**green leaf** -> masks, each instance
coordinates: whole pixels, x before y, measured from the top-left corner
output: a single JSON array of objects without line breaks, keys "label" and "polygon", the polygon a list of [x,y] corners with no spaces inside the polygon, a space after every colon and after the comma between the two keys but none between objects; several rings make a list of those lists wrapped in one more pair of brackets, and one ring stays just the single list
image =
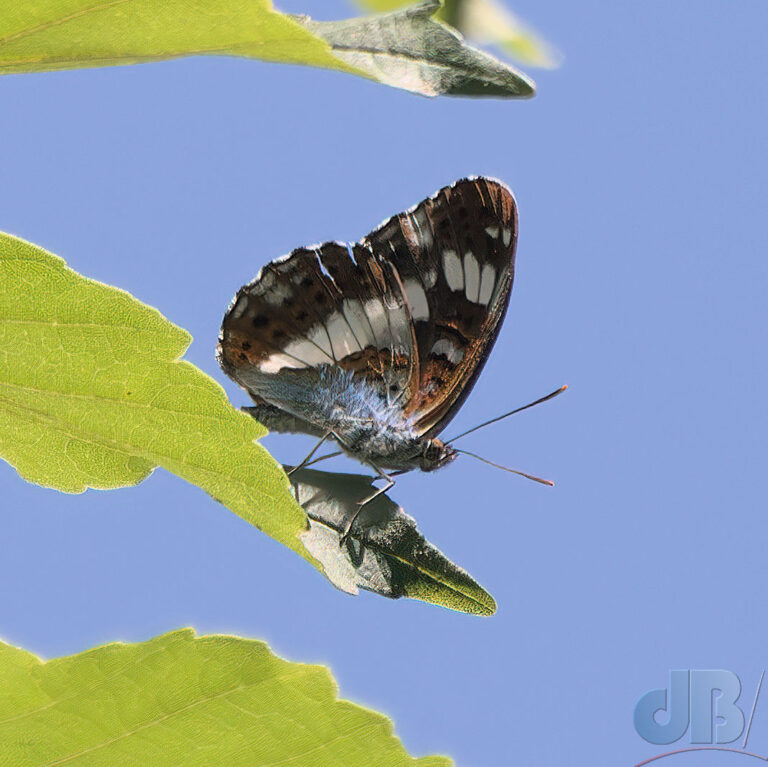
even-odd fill
[{"label": "green leaf", "polygon": [[382,82],[401,87],[407,82],[409,89],[431,96],[442,94],[468,96],[507,97],[531,97],[534,93],[534,83],[523,74],[483,52],[467,45],[461,36],[448,27],[431,21],[431,17],[440,7],[439,0],[430,0],[401,11],[338,22],[314,22],[308,19],[303,21],[306,28],[327,41],[336,55],[351,66],[368,72]]},{"label": "green leaf", "polygon": [[109,644],[77,655],[43,662],[28,652],[0,643],[0,751],[3,767],[134,765],[202,767],[249,767],[287,765],[294,767],[450,767],[451,761],[444,757],[411,758],[392,732],[392,722],[384,716],[338,698],[336,686],[327,668],[288,662],[273,655],[265,643],[231,636],[196,636],[191,629],[176,631],[139,644]]},{"label": "green leaf", "polygon": [[[372,477],[303,470],[288,479],[276,461],[255,441],[267,431],[249,415],[232,408],[219,384],[182,358],[191,340],[189,334],[123,291],[80,276],[57,257],[25,241],[0,233],[0,459],[6,460],[28,481],[70,493],[135,485],[160,466],[198,486],[235,513],[312,562],[337,587],[354,594],[359,586],[389,597],[406,596],[465,612],[491,615],[496,603],[467,573],[456,566],[417,532],[414,521],[386,496],[379,497],[359,514],[357,502],[371,494]],[[348,521],[354,522],[348,541],[341,540]],[[311,513],[311,523],[298,501]]]},{"label": "green leaf", "polygon": [[198,486],[254,526],[309,559],[297,535],[308,527],[306,516],[294,500],[282,469],[255,440],[265,434],[265,429],[247,415],[232,408],[218,383],[181,358],[191,341],[190,335],[127,293],[77,275],[59,258],[22,240],[0,233],[0,455],[31,482],[76,494],[89,487],[105,489],[137,484],[158,465]]},{"label": "green leaf", "polygon": [[361,508],[357,503],[373,493],[375,477],[361,475],[333,473],[301,468],[289,475],[297,499],[310,517],[310,529],[301,535],[305,546],[323,566],[327,577],[341,590],[355,594],[361,588],[392,598],[405,596],[466,613],[488,616],[496,611],[496,601],[467,572],[457,566],[424,538],[417,528],[414,519],[384,493]]},{"label": "green leaf", "polygon": [[[497,0],[445,0],[443,8],[438,12],[437,17],[454,27],[471,41],[484,45],[487,44],[496,45],[506,51],[513,58],[521,63],[531,66],[550,68],[558,66],[561,58],[560,54],[548,43]],[[412,4],[413,0],[357,0],[358,5],[370,11],[381,12],[394,10]]]},{"label": "green leaf", "polygon": [[[430,16],[440,5],[434,0],[422,6],[376,19],[354,19],[344,22],[315,22],[274,11],[269,0],[29,0],[0,3],[0,73],[34,72],[158,61],[193,55],[226,55],[316,66],[353,73],[421,94],[485,95],[511,97],[532,94],[532,84],[512,68],[467,45]],[[349,36],[347,48],[343,35]]]}]

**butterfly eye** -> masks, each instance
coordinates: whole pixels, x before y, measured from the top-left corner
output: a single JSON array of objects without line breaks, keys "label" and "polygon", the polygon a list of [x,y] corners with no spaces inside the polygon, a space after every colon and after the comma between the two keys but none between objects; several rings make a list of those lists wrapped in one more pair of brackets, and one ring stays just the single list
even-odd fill
[{"label": "butterfly eye", "polygon": [[431,471],[437,469],[453,460],[457,457],[457,452],[450,446],[437,439],[434,439],[427,442],[422,454],[420,464],[420,468],[424,471]]}]

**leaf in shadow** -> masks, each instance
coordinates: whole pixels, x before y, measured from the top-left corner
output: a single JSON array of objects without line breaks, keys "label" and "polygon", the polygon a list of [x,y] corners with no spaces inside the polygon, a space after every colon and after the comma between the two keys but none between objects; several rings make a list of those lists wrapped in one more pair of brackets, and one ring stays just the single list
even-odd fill
[{"label": "leaf in shadow", "polygon": [[334,54],[341,60],[381,82],[431,96],[443,94],[461,96],[512,97],[529,97],[534,95],[534,85],[531,80],[511,66],[467,44],[459,33],[431,18],[441,7],[439,0],[429,0],[417,5],[389,13],[340,21],[320,22],[304,17],[295,18],[311,32],[329,43]]},{"label": "leaf in shadow", "polygon": [[[456,29],[470,41],[482,45],[496,45],[507,52],[512,58],[525,65],[552,68],[559,65],[561,56],[553,47],[514,14],[499,0],[444,0],[442,7],[436,12],[436,17]],[[412,4],[413,0],[357,0],[356,4],[369,11],[378,13],[395,10]]]},{"label": "leaf in shadow", "polygon": [[471,614],[490,615],[496,611],[495,601],[469,574],[449,560],[420,533],[413,518],[386,495],[380,495],[362,508],[343,543],[342,539],[359,508],[358,502],[372,494],[374,478],[362,475],[324,472],[306,468],[297,470],[289,476],[297,500],[309,517],[310,529],[301,535],[304,545],[323,566],[326,576],[341,590],[354,594],[361,588],[392,598],[406,596]]}]

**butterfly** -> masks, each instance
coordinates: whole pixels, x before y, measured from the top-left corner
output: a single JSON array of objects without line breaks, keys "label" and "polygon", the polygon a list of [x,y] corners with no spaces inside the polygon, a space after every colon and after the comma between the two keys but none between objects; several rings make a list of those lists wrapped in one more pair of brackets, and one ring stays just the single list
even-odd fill
[{"label": "butterfly", "polygon": [[454,460],[459,451],[438,438],[471,391],[496,340],[509,303],[513,281],[518,223],[515,197],[506,185],[488,177],[463,178],[386,221],[355,244],[332,242],[298,249],[266,265],[254,280],[240,289],[224,316],[216,355],[224,372],[248,392],[256,405],[245,409],[271,431],[304,433],[325,439],[333,438],[345,453],[372,467],[389,483],[380,493],[395,483],[387,472],[432,471]]}]

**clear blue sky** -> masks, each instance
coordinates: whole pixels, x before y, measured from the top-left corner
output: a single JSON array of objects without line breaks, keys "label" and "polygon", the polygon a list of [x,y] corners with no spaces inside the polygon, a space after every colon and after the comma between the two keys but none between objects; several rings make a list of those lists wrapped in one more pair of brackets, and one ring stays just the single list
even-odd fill
[{"label": "clear blue sky", "polygon": [[[643,692],[666,685],[668,668],[725,668],[740,674],[748,700],[768,657],[766,609],[768,510],[765,500],[767,195],[766,8],[763,2],[622,3],[519,0],[514,8],[562,49],[567,58],[558,72],[534,72],[540,95],[528,102],[428,100],[341,74],[239,60],[209,59],[0,79],[0,228],[39,243],[85,274],[126,289],[195,335],[188,358],[222,382],[238,406],[247,398],[218,371],[213,352],[221,316],[235,290],[267,261],[300,245],[327,239],[355,239],[389,216],[464,174],[491,174],[513,186],[521,209],[518,268],[510,312],[494,352],[456,424],[465,428],[568,382],[571,390],[560,399],[467,438],[466,448],[558,481],[551,490],[464,459],[437,473],[405,476],[393,493],[431,540],[495,594],[500,609],[492,619],[472,618],[419,603],[340,594],[304,562],[182,481],[160,470],[138,488],[72,497],[27,485],[6,464],[0,465],[0,637],[51,658],[111,640],[139,640],[184,625],[266,639],[285,658],[329,664],[344,696],[388,713],[412,754],[449,753],[461,767],[512,765],[629,765],[661,752],[634,733],[631,711]],[[293,0],[282,7],[333,19],[353,12],[347,3]],[[311,443],[300,438],[270,437],[266,443],[281,460],[297,460]],[[758,707],[749,747],[768,753],[768,699]],[[677,756],[679,765],[741,765],[744,756]]]}]

